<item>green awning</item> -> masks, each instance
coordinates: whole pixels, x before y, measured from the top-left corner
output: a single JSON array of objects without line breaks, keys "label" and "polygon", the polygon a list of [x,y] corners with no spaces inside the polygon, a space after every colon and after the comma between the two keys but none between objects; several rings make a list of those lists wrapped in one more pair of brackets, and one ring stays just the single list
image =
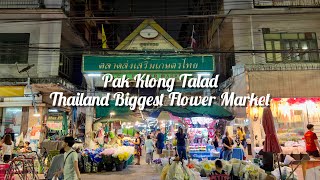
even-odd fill
[{"label": "green awning", "polygon": [[98,122],[102,123],[113,122],[117,121],[126,122],[134,122],[143,120],[140,118],[138,118],[132,115],[116,115],[114,116],[110,118],[111,117],[107,117],[101,118],[101,119],[94,122],[95,123],[100,123]]},{"label": "green awning", "polygon": [[[206,89],[191,88],[174,88],[173,92],[188,93],[200,93],[204,91]],[[168,94],[171,92],[168,92],[165,88],[164,90],[160,90],[160,94]]]},{"label": "green awning", "polygon": [[99,118],[110,117],[110,113],[116,114],[115,115],[115,116],[120,115],[127,115],[133,112],[128,108],[130,107],[122,106],[115,106],[115,102],[114,100],[109,102],[109,106],[96,106],[96,117]]}]

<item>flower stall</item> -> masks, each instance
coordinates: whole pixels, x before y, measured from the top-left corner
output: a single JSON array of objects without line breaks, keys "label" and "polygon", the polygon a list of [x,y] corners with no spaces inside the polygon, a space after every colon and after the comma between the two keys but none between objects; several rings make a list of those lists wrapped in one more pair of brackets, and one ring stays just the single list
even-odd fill
[{"label": "flower stall", "polygon": [[[210,173],[215,169],[215,161],[209,160],[200,161],[196,160],[187,161],[183,161],[183,163],[175,161],[171,162],[172,160],[167,158],[158,159],[154,160],[157,170],[160,174],[160,179],[163,180],[175,179],[180,180],[195,180],[203,178],[209,178]],[[228,175],[234,179],[239,179],[250,180],[254,179],[263,180],[267,179],[267,177],[271,177],[267,173],[257,165],[249,161],[245,161],[237,159],[231,159],[230,161],[220,160],[223,165],[223,169],[226,173]],[[173,175],[172,172],[176,172]]]}]

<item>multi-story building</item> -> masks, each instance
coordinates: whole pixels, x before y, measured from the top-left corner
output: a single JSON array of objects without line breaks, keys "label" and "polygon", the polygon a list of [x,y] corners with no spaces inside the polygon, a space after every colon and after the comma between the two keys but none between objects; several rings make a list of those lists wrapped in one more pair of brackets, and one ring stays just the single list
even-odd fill
[{"label": "multi-story building", "polygon": [[[60,91],[69,94],[73,94],[78,86],[80,86],[82,77],[80,68],[81,64],[81,51],[78,55],[73,49],[77,47],[83,48],[86,43],[76,32],[72,24],[69,23],[68,19],[70,11],[70,5],[69,1],[55,0],[0,0],[0,7],[0,99],[0,110],[1,134],[3,134],[5,128],[11,128],[17,136],[21,133],[25,134],[29,132],[36,126],[46,119],[50,119],[48,112],[52,103],[49,97],[50,93],[56,91]],[[66,112],[66,109],[54,109],[55,112]]]},{"label": "multi-story building", "polygon": [[[221,5],[221,9],[208,32],[208,37],[213,43],[209,44],[213,50],[218,50],[224,54],[217,54],[217,70],[229,78],[225,91],[235,92],[238,95],[245,95],[253,93],[258,96],[269,94],[274,98],[271,101],[271,106],[275,120],[276,127],[281,142],[292,140],[298,141],[306,130],[306,124],[313,123],[316,127],[316,132],[320,132],[319,116],[320,108],[319,100],[320,94],[320,60],[318,51],[320,46],[318,42],[320,38],[319,24],[320,10],[319,1],[302,1],[296,0],[290,1],[282,0],[278,1],[264,0],[250,0],[246,1],[226,0]],[[261,145],[263,137],[260,126],[261,122],[262,108],[252,107],[242,108],[234,108],[234,112],[237,118],[249,119],[251,123],[251,139],[256,140],[252,137],[258,136],[256,143]]]}]

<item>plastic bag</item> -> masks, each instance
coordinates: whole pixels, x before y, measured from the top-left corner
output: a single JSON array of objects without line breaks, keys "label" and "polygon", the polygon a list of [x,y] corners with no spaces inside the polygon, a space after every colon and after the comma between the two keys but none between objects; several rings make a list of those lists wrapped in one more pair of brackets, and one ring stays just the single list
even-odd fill
[{"label": "plastic bag", "polygon": [[51,179],[54,180],[58,180],[60,179],[56,176],[55,176]]},{"label": "plastic bag", "polygon": [[177,139],[173,139],[172,145],[175,146],[177,145]]},{"label": "plastic bag", "polygon": [[289,165],[291,162],[295,161],[295,159],[289,155],[286,155],[284,162],[285,165]]},{"label": "plastic bag", "polygon": [[170,166],[168,163],[162,170],[160,178],[160,180],[165,180],[170,167]]}]

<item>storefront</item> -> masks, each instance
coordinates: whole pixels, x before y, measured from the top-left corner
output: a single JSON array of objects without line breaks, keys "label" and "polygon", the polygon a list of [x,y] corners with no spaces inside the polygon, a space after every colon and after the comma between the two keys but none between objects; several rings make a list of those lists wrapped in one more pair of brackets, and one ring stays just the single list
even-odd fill
[{"label": "storefront", "polygon": [[[20,141],[25,139],[29,141],[32,135],[32,130],[34,126],[40,125],[40,116],[46,108],[44,103],[41,103],[42,99],[41,96],[34,98],[37,103],[37,112],[32,105],[32,97],[24,97],[24,91],[20,97],[8,96],[7,97],[2,94],[3,102],[0,102],[0,120],[1,118],[0,135],[2,136],[5,134],[12,134],[13,139],[16,141]],[[36,139],[39,140],[39,138]]]},{"label": "storefront", "polygon": [[[320,98],[273,98],[271,102],[271,108],[274,118],[277,134],[281,144],[285,144],[286,142],[291,141],[298,142],[303,140],[303,136],[306,131],[306,125],[310,123],[315,125],[315,132],[318,133],[320,132]],[[262,117],[263,108],[253,107],[248,107],[247,110],[249,115],[254,121]]]}]

